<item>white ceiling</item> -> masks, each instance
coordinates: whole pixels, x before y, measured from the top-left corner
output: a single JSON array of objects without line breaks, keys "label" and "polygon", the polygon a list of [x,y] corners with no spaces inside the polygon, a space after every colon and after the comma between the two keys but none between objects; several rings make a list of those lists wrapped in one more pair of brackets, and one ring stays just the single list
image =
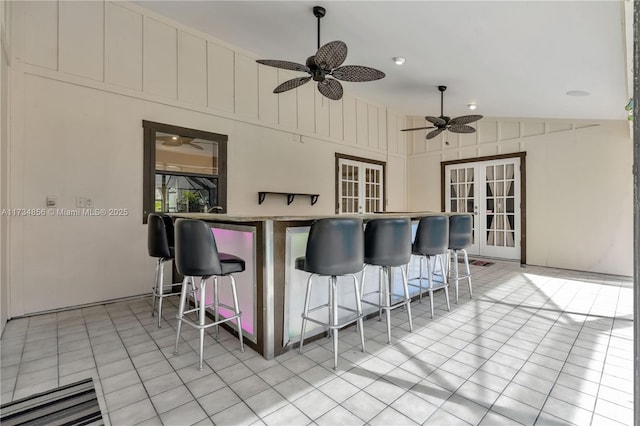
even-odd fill
[{"label": "white ceiling", "polygon": [[[302,63],[317,50],[317,22],[311,11],[314,4],[325,7],[327,12],[321,23],[321,43],[342,39],[350,49],[344,65],[365,65],[385,71],[387,77],[379,81],[360,83],[343,83],[345,92],[384,105],[408,115],[440,115],[439,84],[448,86],[444,101],[444,114],[451,116],[471,114],[466,105],[475,101],[479,106],[475,114],[498,117],[531,117],[587,119],[626,119],[624,108],[629,98],[624,25],[625,15],[623,1],[275,1],[139,1],[139,5],[243,49],[262,59],[279,59]],[[588,91],[590,96],[574,98],[565,94],[571,90]],[[403,56],[408,61],[402,66],[394,65],[393,56]]]}]

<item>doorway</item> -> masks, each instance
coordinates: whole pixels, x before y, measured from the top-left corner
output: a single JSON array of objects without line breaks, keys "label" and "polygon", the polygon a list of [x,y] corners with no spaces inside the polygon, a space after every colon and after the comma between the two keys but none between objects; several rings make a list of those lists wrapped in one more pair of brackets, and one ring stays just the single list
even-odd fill
[{"label": "doorway", "polygon": [[518,153],[505,155],[441,162],[441,178],[442,210],[446,212],[463,212],[470,213],[474,216],[473,231],[473,245],[466,251],[473,255],[515,260],[526,263],[525,237],[526,199],[525,187],[526,153]]}]

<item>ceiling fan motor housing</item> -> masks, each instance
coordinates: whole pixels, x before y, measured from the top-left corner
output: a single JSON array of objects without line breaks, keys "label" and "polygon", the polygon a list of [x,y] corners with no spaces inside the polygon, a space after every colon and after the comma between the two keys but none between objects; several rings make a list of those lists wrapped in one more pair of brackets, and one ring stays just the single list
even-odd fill
[{"label": "ceiling fan motor housing", "polygon": [[312,79],[319,82],[324,81],[327,71],[321,67],[316,64],[315,60],[315,56],[310,56],[306,61],[305,65],[309,68],[309,71],[312,76]]}]

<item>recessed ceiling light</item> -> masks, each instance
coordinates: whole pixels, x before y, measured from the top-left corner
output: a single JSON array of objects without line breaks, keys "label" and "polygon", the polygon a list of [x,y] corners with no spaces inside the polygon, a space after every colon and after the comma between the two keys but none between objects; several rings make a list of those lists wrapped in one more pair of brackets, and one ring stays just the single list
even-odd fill
[{"label": "recessed ceiling light", "polygon": [[566,95],[571,96],[589,96],[590,94],[590,93],[585,91],[579,90],[571,90],[566,92]]},{"label": "recessed ceiling light", "polygon": [[177,136],[173,136],[172,139],[173,140],[178,140],[178,137]]},{"label": "recessed ceiling light", "polygon": [[403,65],[406,61],[407,60],[403,57],[393,57],[393,60],[396,65]]},{"label": "recessed ceiling light", "polygon": [[467,105],[470,110],[474,110],[477,109],[478,105],[474,103],[471,103]]}]

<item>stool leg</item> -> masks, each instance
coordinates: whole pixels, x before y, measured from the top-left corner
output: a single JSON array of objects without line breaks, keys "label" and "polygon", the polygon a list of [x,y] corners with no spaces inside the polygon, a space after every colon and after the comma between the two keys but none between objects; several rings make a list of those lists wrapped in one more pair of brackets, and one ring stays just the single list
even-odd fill
[{"label": "stool leg", "polygon": [[419,268],[420,266],[419,281],[419,303],[422,303],[422,290],[423,270],[423,261],[425,256],[420,256],[420,263]]},{"label": "stool leg", "polygon": [[408,284],[407,273],[404,268],[400,266],[402,276],[404,292],[405,300],[405,305],[407,312],[409,325],[409,329],[412,333],[413,329],[412,321],[411,306],[411,300],[409,295]]},{"label": "stool leg", "polygon": [[[178,355],[178,347],[181,329],[183,314],[184,316],[184,311],[186,299],[187,288],[187,284],[190,277],[184,277],[178,310],[177,319],[177,324],[176,341],[174,351],[174,355]],[[192,282],[193,284],[193,278],[191,278]]]},{"label": "stool leg", "polygon": [[378,307],[379,307],[378,314],[378,320],[381,321],[382,308],[383,304],[383,290],[384,284],[383,286],[384,274],[384,267],[381,266],[379,269],[379,277],[378,282],[379,286],[378,291],[379,300]]},{"label": "stool leg", "polygon": [[354,280],[354,284],[356,299],[356,313],[359,318],[356,324],[359,324],[362,352],[366,351],[365,350],[364,336],[363,325],[363,314],[361,300],[361,295],[358,291],[358,285],[356,276],[352,275]]},{"label": "stool leg", "polygon": [[244,352],[243,337],[242,327],[241,320],[241,312],[239,306],[236,288],[235,278],[231,275],[228,276],[231,280],[232,292],[234,304],[235,311],[235,315],[237,316],[236,320],[239,336],[240,344],[240,348],[241,352]]},{"label": "stool leg", "polygon": [[391,302],[391,267],[380,268],[384,271],[383,276],[386,275],[385,289],[386,293],[385,296],[386,316],[387,328],[388,344],[392,343],[391,342],[391,308],[390,310]]},{"label": "stool leg", "polygon": [[218,281],[218,277],[214,275],[214,290],[213,294],[214,304],[214,321],[216,322],[215,329],[215,334],[217,340],[219,337],[219,324],[217,324],[219,320],[219,296]]},{"label": "stool leg", "polygon": [[199,365],[198,370],[202,370],[203,366],[204,337],[205,316],[206,304],[204,303],[205,297],[205,291],[206,283],[205,279],[201,279],[200,288],[200,299],[202,302],[199,307]]},{"label": "stool leg", "polygon": [[158,327],[161,327],[162,314],[163,294],[163,290],[164,284],[163,286],[164,276],[164,259],[159,259],[159,273],[157,285],[158,303]]},{"label": "stool leg", "polygon": [[156,263],[156,265],[154,282],[154,286],[152,292],[153,303],[151,315],[153,317],[155,314],[156,297],[158,281],[158,276],[161,263],[161,259],[159,257]]},{"label": "stool leg", "polygon": [[[445,285],[444,290],[446,299],[447,309],[449,312],[450,310],[450,306],[448,289],[448,285]],[[444,268],[444,261],[443,256],[439,256],[441,264],[441,267]],[[446,284],[447,284],[446,275],[443,275],[443,283]]]},{"label": "stool leg", "polygon": [[302,353],[304,338],[305,329],[308,315],[309,303],[310,302],[311,286],[313,274],[311,274],[307,281],[307,286],[306,290],[305,301],[302,316],[302,321],[300,337],[299,353]]},{"label": "stool leg", "polygon": [[433,278],[433,270],[431,266],[430,257],[431,256],[424,256],[426,257],[427,269],[427,274],[428,278],[430,305],[431,313],[431,317],[433,320],[434,316],[434,307],[433,292],[432,288]]},{"label": "stool leg", "polygon": [[471,277],[468,256],[466,249],[462,249],[463,255],[464,253],[464,258],[468,283],[469,292],[470,294],[470,298],[472,298],[472,290]]},{"label": "stool leg", "polygon": [[455,282],[455,302],[457,305],[458,301],[459,276],[458,259],[458,254],[457,250],[453,250],[454,271],[454,275],[453,279]]},{"label": "stool leg", "polygon": [[[337,276],[330,276],[330,283],[331,287],[330,291],[331,297],[331,319],[330,324],[335,327],[338,323],[337,291]],[[338,368],[337,367],[338,357],[338,328],[332,329],[333,333],[333,340],[334,362],[334,369]]]}]

